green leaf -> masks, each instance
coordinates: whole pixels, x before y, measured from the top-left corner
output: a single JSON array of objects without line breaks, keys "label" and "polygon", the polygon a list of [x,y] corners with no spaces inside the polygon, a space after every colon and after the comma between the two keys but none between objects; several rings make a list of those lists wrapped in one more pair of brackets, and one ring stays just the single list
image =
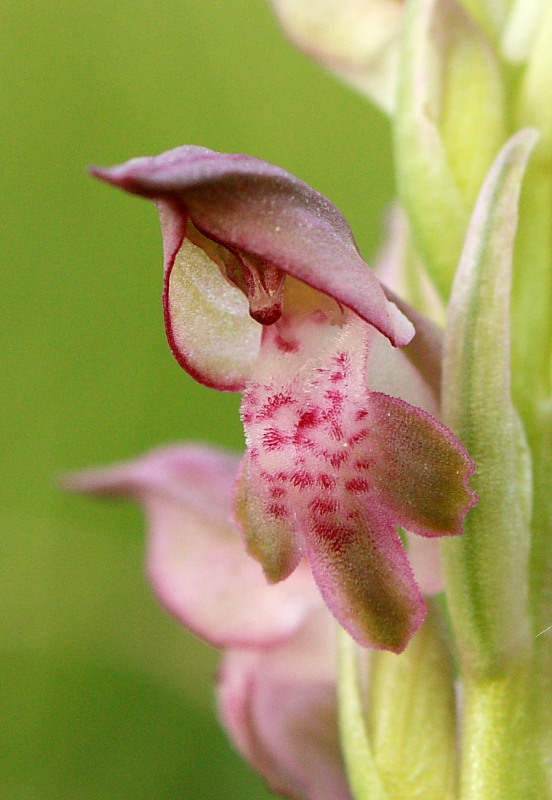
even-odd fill
[{"label": "green leaf", "polygon": [[473,676],[491,675],[530,651],[528,599],[529,507],[530,473],[524,436],[511,397],[510,354],[510,296],[513,248],[516,230],[520,189],[529,156],[537,138],[534,130],[526,129],[513,136],[499,154],[482,188],[470,225],[460,265],[453,286],[444,353],[443,406],[445,421],[458,435],[476,462],[477,470],[472,482],[480,498],[478,506],[468,516],[463,537],[443,544],[449,602],[465,670]]}]

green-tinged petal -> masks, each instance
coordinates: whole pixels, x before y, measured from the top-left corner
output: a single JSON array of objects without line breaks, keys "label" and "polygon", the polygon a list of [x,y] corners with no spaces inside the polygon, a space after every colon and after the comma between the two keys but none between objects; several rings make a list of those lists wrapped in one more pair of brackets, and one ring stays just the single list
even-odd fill
[{"label": "green-tinged petal", "polygon": [[444,635],[436,607],[431,605],[425,622],[404,653],[397,655],[386,652],[374,652],[371,659],[368,712],[370,735],[375,761],[390,800],[403,800],[407,798],[422,798],[426,800],[443,800],[454,796],[456,777],[456,718],[453,662]]},{"label": "green-tinged petal", "polygon": [[473,482],[480,498],[479,504],[466,521],[464,537],[454,542],[446,542],[444,550],[451,611],[465,667],[472,674],[489,674],[526,653],[530,646],[528,615],[528,536],[526,470],[522,469],[520,454],[524,445],[511,396],[510,361],[510,319],[509,312],[512,260],[521,182],[536,135],[530,129],[513,136],[496,159],[478,199],[453,289],[445,345],[443,387],[444,417],[469,450],[478,467]]},{"label": "green-tinged petal", "polygon": [[202,383],[221,390],[235,391],[242,389],[249,376],[260,347],[261,326],[250,317],[247,299],[243,294],[237,291],[225,280],[217,266],[202,249],[185,238],[166,277],[165,316],[167,335],[172,350],[180,364],[194,377]]},{"label": "green-tinged petal", "polygon": [[273,503],[267,507],[260,491],[263,482],[271,477],[262,473],[257,475],[251,464],[251,452],[245,453],[238,478],[234,514],[245,538],[249,553],[261,563],[266,576],[271,581],[276,582],[288,577],[298,564],[301,556],[292,527],[281,505],[273,495]]},{"label": "green-tinged petal", "polygon": [[462,522],[468,510],[476,504],[477,498],[469,487],[468,481],[473,472],[473,463],[451,432],[429,415],[398,398],[389,397],[379,393],[372,393],[370,399],[371,436],[373,451],[377,456],[371,465],[370,477],[380,499],[400,517],[400,524],[411,531],[426,537],[456,535],[462,532]]}]

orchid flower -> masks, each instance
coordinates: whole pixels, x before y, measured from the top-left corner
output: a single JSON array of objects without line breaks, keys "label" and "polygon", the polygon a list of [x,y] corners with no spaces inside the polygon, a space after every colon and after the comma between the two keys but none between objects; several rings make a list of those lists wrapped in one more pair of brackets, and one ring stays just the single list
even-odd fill
[{"label": "orchid flower", "polygon": [[[552,3],[533,0],[272,0],[275,11],[292,41],[370,97],[391,116],[397,195],[389,239],[375,274],[363,260],[346,220],[329,200],[284,170],[257,159],[189,146],[92,173],[114,186],[154,201],[160,212],[164,245],[164,314],[169,345],[184,370],[209,388],[241,392],[246,449],[242,459],[194,448],[161,450],[133,463],[75,478],[75,489],[131,495],[143,502],[150,520],[149,571],[159,597],[184,625],[225,651],[219,691],[221,715],[238,748],[279,793],[301,800],[490,799],[552,797],[552,652],[549,639],[552,556],[550,487],[552,440],[552,269],[552,103]],[[447,625],[440,604],[426,599],[443,587]],[[416,311],[379,281],[389,282]]]},{"label": "orchid flower", "polygon": [[225,653],[219,675],[218,697],[221,717],[238,750],[268,782],[276,793],[299,800],[349,800],[350,796],[339,744],[336,697],[335,626],[317,591],[306,562],[302,562],[292,576],[276,586],[269,586],[258,563],[247,555],[232,517],[232,495],[240,459],[227,453],[197,446],[172,447],[158,449],[132,462],[75,476],[71,481],[72,489],[99,494],[131,497],[143,504],[148,518],[148,570],[152,584],[161,601],[187,628]]},{"label": "orchid flower", "polygon": [[[178,362],[196,379],[218,389],[243,391],[242,415],[248,448],[240,469],[235,513],[251,554],[260,561],[270,582],[286,579],[306,556],[322,596],[338,620],[360,643],[401,652],[423,620],[426,607],[396,526],[429,538],[461,534],[463,518],[476,499],[467,482],[475,466],[454,435],[433,417],[439,412],[435,391],[438,368],[427,355],[438,348],[437,333],[417,315],[399,310],[360,256],[347,222],[330,201],[282,169],[247,156],[222,154],[188,145],[154,158],[135,159],[111,170],[94,169],[94,174],[117,187],[154,200],[159,208],[164,236],[165,270],[164,308],[168,339]],[[396,349],[412,340],[415,320],[420,332],[406,352]]]}]

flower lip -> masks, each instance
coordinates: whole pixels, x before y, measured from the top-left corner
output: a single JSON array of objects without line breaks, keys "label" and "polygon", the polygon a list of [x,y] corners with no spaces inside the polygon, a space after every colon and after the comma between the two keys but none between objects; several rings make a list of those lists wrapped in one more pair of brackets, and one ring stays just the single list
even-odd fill
[{"label": "flower lip", "polygon": [[325,197],[283,169],[250,156],[235,154],[223,154],[195,146],[183,146],[156,157],[134,159],[111,169],[92,168],[93,175],[126,191],[172,205],[173,213],[187,214],[198,230],[233,253],[241,253],[259,263],[273,267],[336,299],[378,329],[396,346],[406,345],[415,333],[412,324],[385,295],[380,284],[360,255],[349,225],[339,210]]}]

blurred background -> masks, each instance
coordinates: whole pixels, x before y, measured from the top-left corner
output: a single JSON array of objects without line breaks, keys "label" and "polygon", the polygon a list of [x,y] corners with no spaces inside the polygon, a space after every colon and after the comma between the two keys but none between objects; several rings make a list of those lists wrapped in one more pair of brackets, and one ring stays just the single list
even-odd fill
[{"label": "blurred background", "polygon": [[219,394],[195,385],[173,360],[165,341],[160,302],[162,266],[161,241],[154,206],[91,180],[84,171],[87,164],[111,165],[137,155],[150,155],[187,142],[225,151],[247,152],[284,166],[330,197],[346,213],[366,256],[373,255],[391,192],[389,131],[386,122],[364,102],[293,50],[280,33],[266,0],[25,0],[1,0],[2,259],[1,440],[0,655],[0,800],[185,800],[263,800],[271,795],[234,753],[217,724],[212,691],[218,655],[188,635],[156,605],[143,576],[143,524],[139,510],[129,505],[94,501],[61,493],[55,485],[64,472],[125,459],[161,443],[193,438],[240,449],[239,397]]}]

